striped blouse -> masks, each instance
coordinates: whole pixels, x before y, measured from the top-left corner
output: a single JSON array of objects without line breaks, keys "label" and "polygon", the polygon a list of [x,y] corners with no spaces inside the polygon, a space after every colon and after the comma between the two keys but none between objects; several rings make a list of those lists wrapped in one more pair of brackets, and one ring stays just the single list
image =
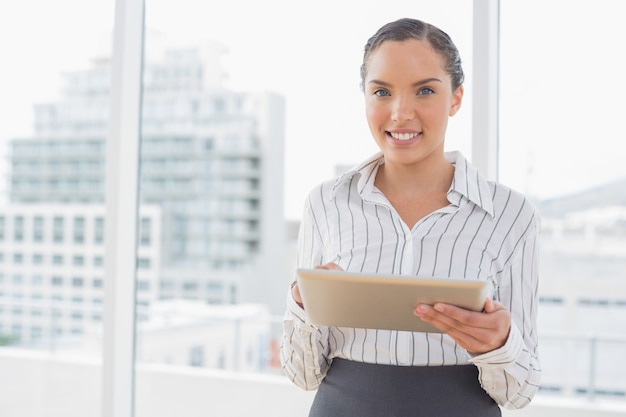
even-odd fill
[{"label": "striped blouse", "polygon": [[454,178],[447,196],[450,204],[426,216],[409,229],[385,197],[374,185],[377,169],[384,161],[381,152],[335,180],[322,183],[311,191],[305,205],[298,241],[297,267],[307,268],[333,261],[345,270],[359,272],[479,279],[489,280],[494,290],[493,297],[509,309],[512,319],[510,334],[504,346],[488,353],[472,356],[445,334],[317,326],[310,323],[304,310],[299,307],[288,292],[281,347],[281,360],[284,371],[294,384],[308,390],[318,387],[335,357],[371,363],[404,366],[438,366],[474,363],[479,369],[480,384],[497,403],[507,408],[521,408],[529,403],[538,389],[541,371],[537,353],[537,334],[536,327],[538,272],[537,263],[537,240],[541,222],[534,208],[524,196],[500,184],[486,180],[459,152],[446,152],[446,157],[455,167]]}]

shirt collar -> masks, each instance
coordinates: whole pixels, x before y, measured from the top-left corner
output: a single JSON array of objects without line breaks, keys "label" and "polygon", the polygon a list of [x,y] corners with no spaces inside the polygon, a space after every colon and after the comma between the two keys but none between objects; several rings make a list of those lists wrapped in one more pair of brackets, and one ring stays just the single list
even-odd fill
[{"label": "shirt collar", "polygon": [[491,188],[487,179],[472,165],[467,160],[459,151],[453,151],[451,152],[446,152],[445,156],[448,161],[455,166],[455,171],[453,181],[448,192],[448,199],[452,202],[461,205],[464,198],[480,207],[493,217],[494,215],[493,199],[491,193]]},{"label": "shirt collar", "polygon": [[348,184],[357,174],[359,177],[357,187],[358,193],[362,195],[366,189],[373,188],[376,173],[379,166],[384,163],[384,158],[382,152],[378,152],[363,162],[342,174],[334,183],[332,195],[333,198],[338,188],[343,184]]},{"label": "shirt collar", "polygon": [[[475,167],[471,165],[463,155],[458,151],[444,152],[446,158],[455,168],[454,177],[450,188],[447,194],[451,203],[461,206],[466,200],[468,200],[480,207],[492,216],[494,216],[494,211],[491,193],[491,188],[487,179],[483,177]],[[341,185],[350,183],[353,178],[358,175],[357,191],[361,196],[368,190],[373,189],[374,185],[375,175],[380,165],[384,163],[384,158],[382,152],[379,152],[360,164],[352,168],[337,178],[333,187],[332,197]]]}]

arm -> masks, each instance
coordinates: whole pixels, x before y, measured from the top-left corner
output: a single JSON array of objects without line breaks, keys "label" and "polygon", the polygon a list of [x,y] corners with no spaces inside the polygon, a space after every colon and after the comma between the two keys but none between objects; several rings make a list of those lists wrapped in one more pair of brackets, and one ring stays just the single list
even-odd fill
[{"label": "arm", "polygon": [[330,362],[327,358],[328,348],[328,329],[324,327],[317,327],[307,322],[305,312],[296,302],[289,291],[287,297],[287,309],[283,321],[283,333],[281,345],[281,363],[284,372],[295,385],[307,390],[313,390],[317,388],[325,376],[329,366]]},{"label": "arm", "polygon": [[[283,321],[283,332],[280,351],[281,357],[281,364],[285,373],[294,384],[306,390],[313,390],[317,388],[325,376],[330,363],[328,356],[328,328],[311,324],[307,321],[306,314],[302,306],[297,303],[300,302],[298,289],[295,285],[287,292],[287,307]],[[297,266],[309,268],[322,263],[323,257],[323,248],[316,221],[308,202],[300,228],[298,243]]]},{"label": "arm", "polygon": [[481,385],[497,402],[506,408],[513,409],[522,408],[529,404],[539,388],[541,369],[537,351],[538,337],[536,324],[538,301],[537,233],[535,232],[527,239],[514,263],[507,267],[496,277],[499,287],[495,295],[500,302],[510,311],[512,321],[509,335],[505,343],[501,348],[475,356],[470,360],[479,367]]},{"label": "arm", "polygon": [[472,362],[479,368],[481,387],[499,404],[507,408],[521,408],[528,405],[538,390],[541,372],[537,352],[537,332],[536,328],[537,306],[537,285],[538,279],[537,260],[536,233],[534,230],[521,247],[512,263],[496,274],[495,280],[498,284],[494,297],[497,301],[487,300],[484,311],[479,313],[443,304],[436,304],[432,307],[419,305],[414,312],[417,316],[435,325],[444,331],[469,352]]}]

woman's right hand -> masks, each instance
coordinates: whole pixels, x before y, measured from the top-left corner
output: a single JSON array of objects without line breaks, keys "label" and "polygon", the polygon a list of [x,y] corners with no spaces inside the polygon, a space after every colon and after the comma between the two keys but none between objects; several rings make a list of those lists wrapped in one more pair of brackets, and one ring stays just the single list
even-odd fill
[{"label": "woman's right hand", "polygon": [[294,281],[292,285],[291,290],[292,296],[295,302],[303,309],[304,309],[302,298],[296,281]]},{"label": "woman's right hand", "polygon": [[[300,307],[304,309],[303,301],[299,290],[297,282],[294,282],[291,289],[292,296],[295,301]],[[331,262],[324,264],[315,266],[314,269],[338,270],[341,271],[342,269],[340,266],[333,262]]]}]

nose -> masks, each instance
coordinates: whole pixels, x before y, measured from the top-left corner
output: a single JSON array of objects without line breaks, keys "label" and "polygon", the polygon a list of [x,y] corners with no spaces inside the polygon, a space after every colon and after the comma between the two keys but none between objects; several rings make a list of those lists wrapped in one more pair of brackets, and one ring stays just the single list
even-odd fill
[{"label": "nose", "polygon": [[392,108],[391,117],[393,121],[400,122],[414,119],[416,115],[414,107],[412,101],[409,97],[399,96],[393,101]]}]

